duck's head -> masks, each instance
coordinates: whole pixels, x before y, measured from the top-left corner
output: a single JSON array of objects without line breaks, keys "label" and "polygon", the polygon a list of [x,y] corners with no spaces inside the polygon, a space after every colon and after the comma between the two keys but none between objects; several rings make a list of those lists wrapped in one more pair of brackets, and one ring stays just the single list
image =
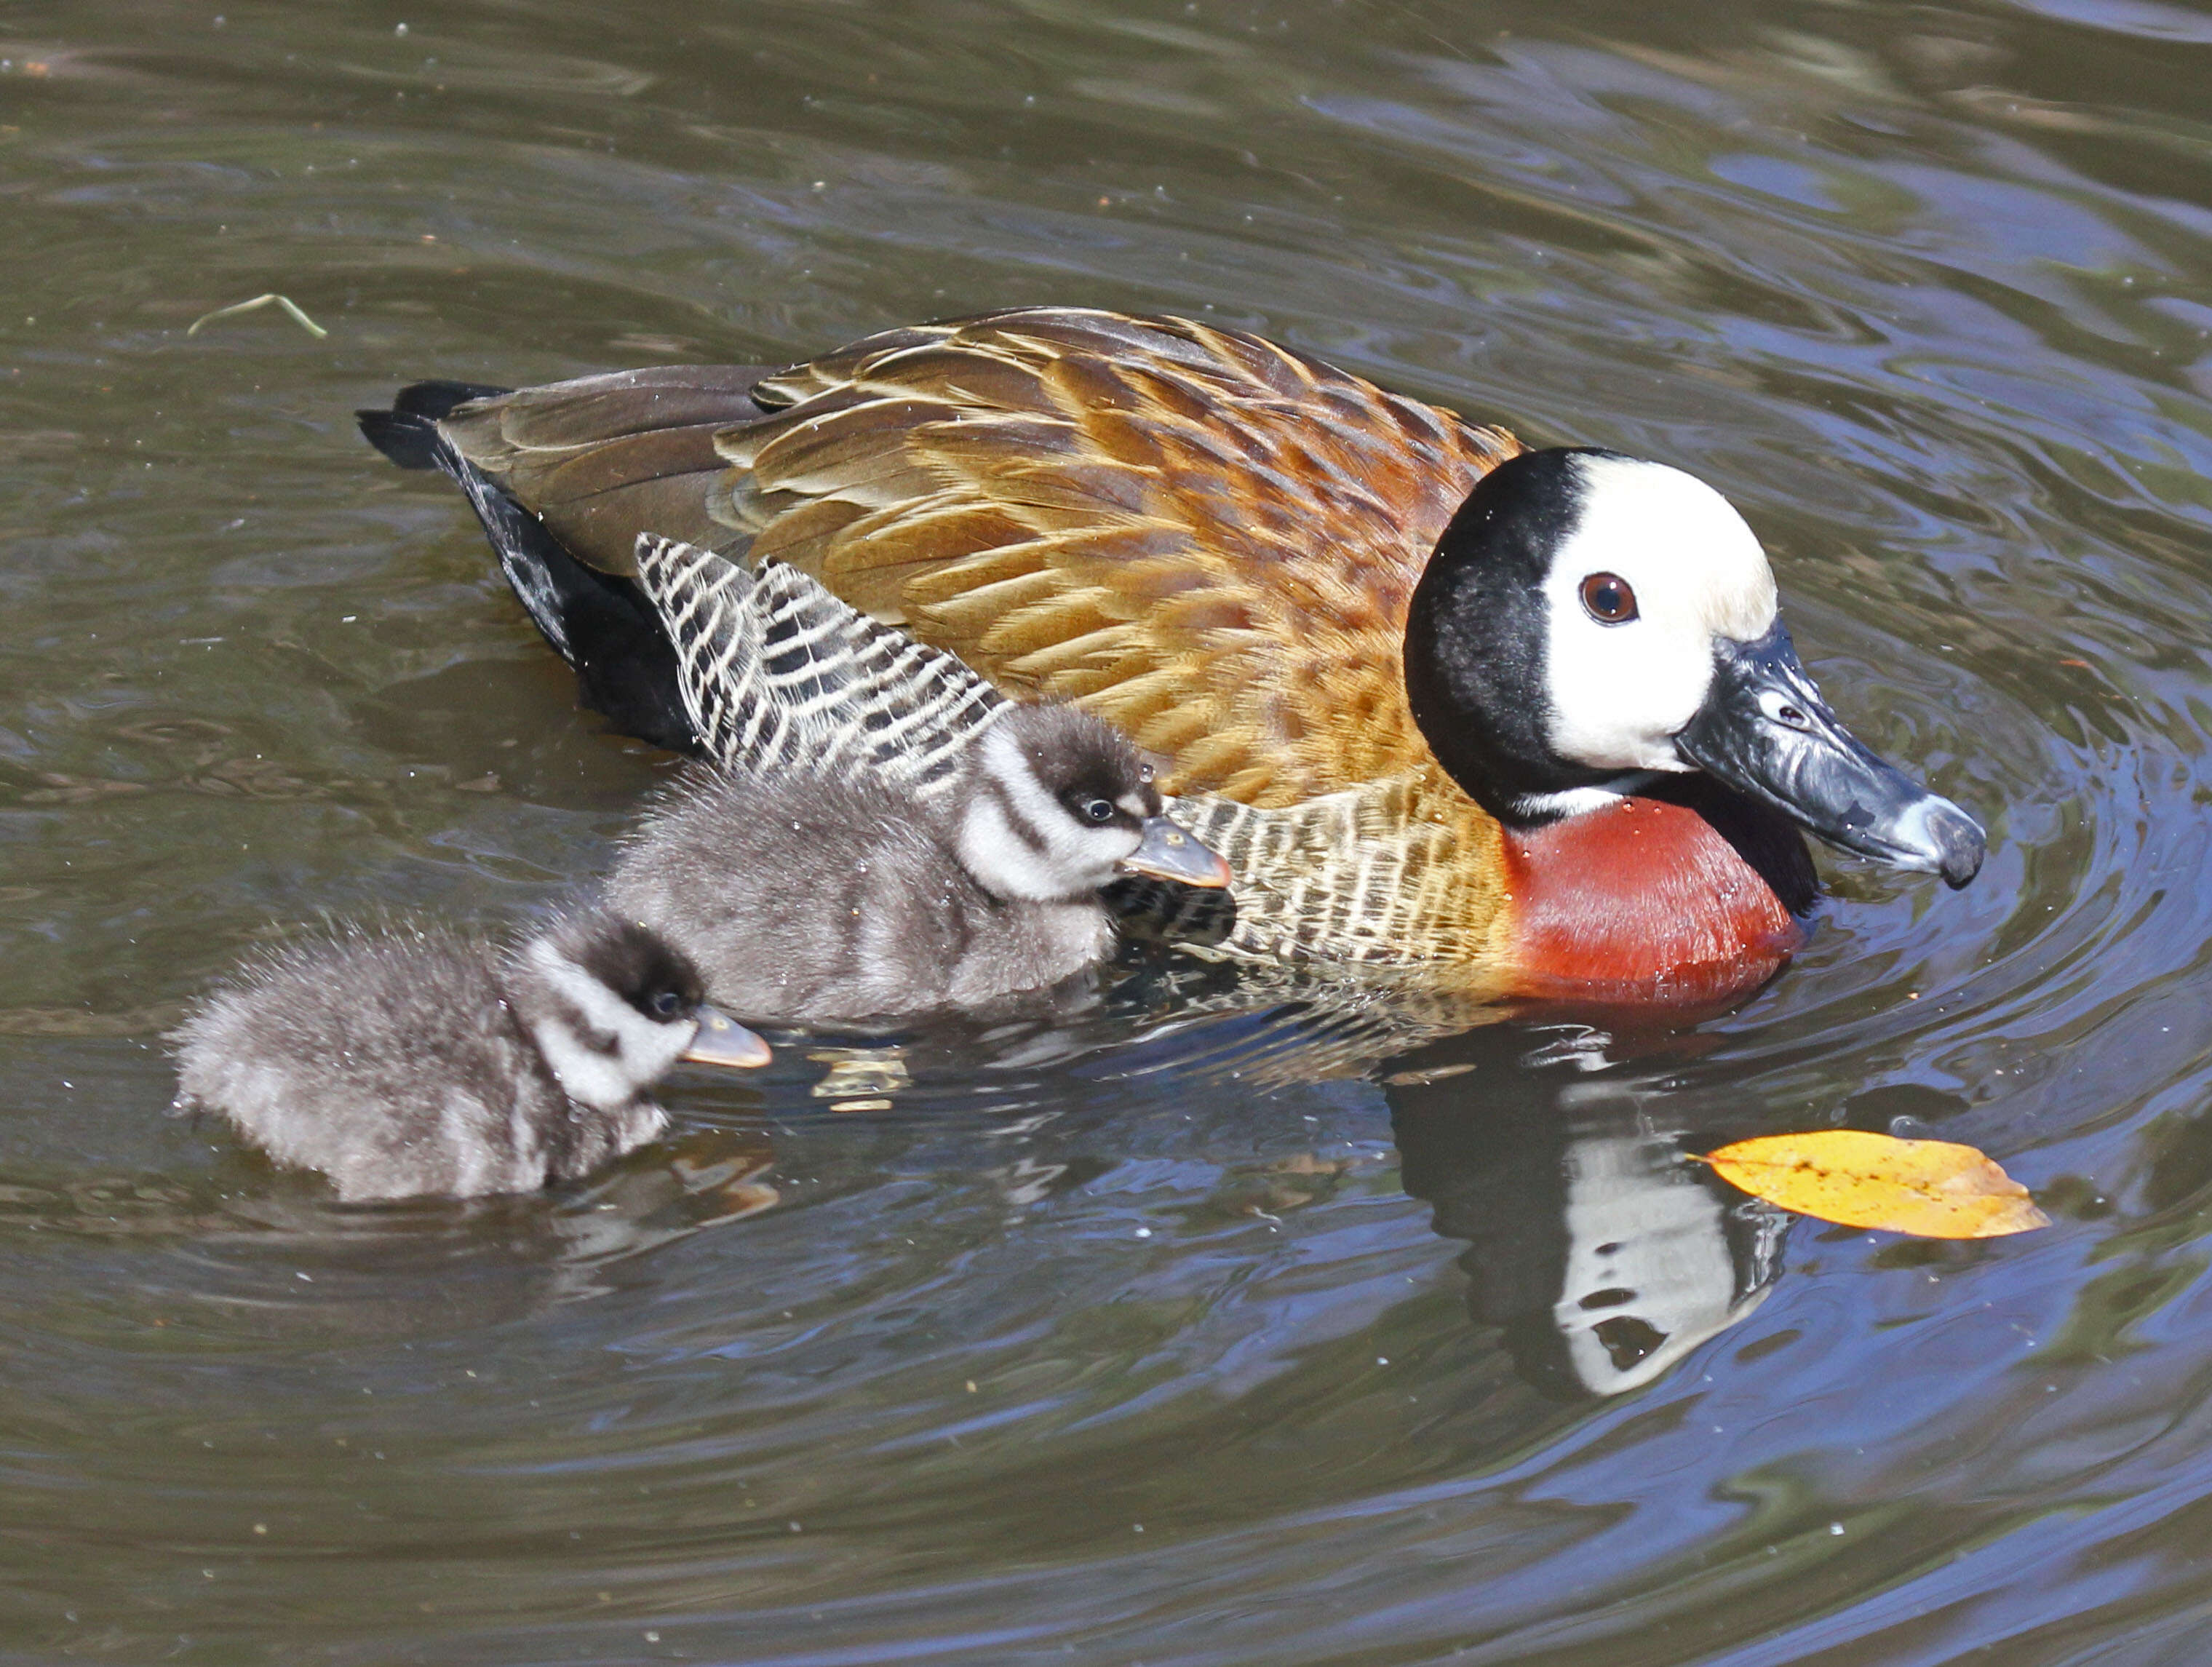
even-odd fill
[{"label": "duck's head", "polygon": [[769,1049],[761,1038],[705,1002],[703,978],[688,956],[643,926],[599,910],[586,910],[565,917],[521,948],[507,980],[509,999],[566,1094],[578,1103],[606,1110],[629,1104],[680,1061],[745,1069],[769,1062]]},{"label": "duck's head", "polygon": [[1051,903],[1092,896],[1117,879],[1133,874],[1207,888],[1225,886],[1231,877],[1225,862],[1164,814],[1152,767],[1127,739],[1100,719],[1069,706],[1012,706],[981,737],[957,800],[957,850],[963,865],[984,889],[1000,897]]},{"label": "duck's head", "polygon": [[1980,867],[1985,837],[1972,818],[1873,753],[1832,712],[1802,666],[1778,617],[1775,581],[1761,547],[1739,513],[1714,489],[1676,469],[1605,452],[1562,447],[1522,453],[1480,480],[1443,534],[1410,604],[1405,672],[1413,714],[1433,751],[1462,786],[1508,824],[1528,824],[1578,812],[1638,773],[1704,771],[1843,849],[1964,885]]}]

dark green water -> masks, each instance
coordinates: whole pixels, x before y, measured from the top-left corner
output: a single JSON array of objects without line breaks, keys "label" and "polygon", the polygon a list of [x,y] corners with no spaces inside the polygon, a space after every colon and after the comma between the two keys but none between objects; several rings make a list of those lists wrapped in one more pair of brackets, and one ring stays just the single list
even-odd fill
[{"label": "dark green water", "polygon": [[[2194,1664],[2212,1658],[2212,10],[2170,0],[1902,4],[867,3],[74,4],[0,12],[0,1656],[9,1661],[1382,1664]],[[185,997],[277,922],[410,907],[516,921],[589,873],[663,761],[581,718],[453,492],[381,464],[348,414],[425,374],[514,383],[655,361],[790,358],[906,319],[1047,300],[1196,313],[1245,325],[1535,438],[1611,445],[1692,467],[1734,496],[1771,544],[1799,645],[1852,722],[1990,824],[1991,859],[1966,893],[1823,857],[1836,900],[1798,964],[1732,1016],[1656,1037],[1526,1022],[1346,1068],[1291,1014],[1171,1019],[1142,988],[1062,1028],[919,1037],[890,1110],[838,1111],[803,1043],[760,1082],[682,1081],[672,1140],[558,1197],[348,1211],[165,1110],[161,1033]],[[1751,1213],[1671,1159],[1680,1144],[1834,1122],[1975,1141],[2039,1190],[2055,1229],[1981,1246],[1915,1244]],[[270,289],[295,296],[329,338],[265,312],[184,332],[198,314]]]}]

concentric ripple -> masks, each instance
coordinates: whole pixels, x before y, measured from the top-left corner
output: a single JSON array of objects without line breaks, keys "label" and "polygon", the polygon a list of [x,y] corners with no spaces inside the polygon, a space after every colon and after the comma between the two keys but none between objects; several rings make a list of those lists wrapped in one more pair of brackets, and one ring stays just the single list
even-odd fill
[{"label": "concentric ripple", "polygon": [[[12,1115],[0,1183],[0,1653],[125,1660],[1352,1663],[2154,1663],[2205,1656],[2212,1465],[2212,1030],[2206,1015],[2212,589],[2212,141],[2203,19],[2163,0],[1875,9],[1762,0],[1700,8],[1265,4],[678,4],[644,20],[560,0],[439,13],[233,3],[213,14],[60,3],[0,39],[0,182],[15,241],[0,340],[0,432],[9,463],[0,632],[0,1046]],[[793,357],[898,321],[1051,300],[1226,320],[1541,440],[1608,445],[1691,467],[1733,496],[1770,545],[1798,646],[1847,721],[1988,824],[1988,866],[1962,893],[1824,855],[1832,901],[1799,961],[1736,1011],[1698,1020],[1559,1011],[1486,1017],[1139,957],[1061,1009],[864,1035],[785,1036],[768,1073],[679,1080],[672,1138],[546,1198],[347,1209],[168,1106],[160,1033],[234,954],[325,912],[531,919],[590,874],[666,760],[599,731],[515,609],[457,497],[370,454],[349,416],[416,375],[523,383],[625,364]],[[2058,1225],[2019,1241],[1934,1246],[1794,1223],[1730,1195],[1680,1155],[1735,1135],[1839,1123],[1973,1141],[2035,1188]],[[185,331],[211,309],[278,289],[331,333],[264,311]]]}]

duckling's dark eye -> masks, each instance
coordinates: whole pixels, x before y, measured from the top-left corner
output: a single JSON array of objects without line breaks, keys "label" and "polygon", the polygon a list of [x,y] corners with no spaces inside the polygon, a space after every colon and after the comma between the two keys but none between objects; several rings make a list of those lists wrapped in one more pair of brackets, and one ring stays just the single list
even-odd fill
[{"label": "duckling's dark eye", "polygon": [[1079,801],[1077,808],[1079,815],[1095,825],[1103,825],[1113,821],[1115,815],[1115,806],[1109,800],[1100,797]]},{"label": "duckling's dark eye", "polygon": [[671,990],[663,990],[653,995],[648,999],[647,1008],[652,1016],[658,1019],[670,1019],[678,1015],[683,1006],[682,999],[677,992]]},{"label": "duckling's dark eye", "polygon": [[1588,613],[1598,622],[1609,624],[1626,623],[1637,618],[1638,611],[1634,593],[1626,581],[1614,574],[1600,572],[1585,577],[1580,587],[1580,598]]}]

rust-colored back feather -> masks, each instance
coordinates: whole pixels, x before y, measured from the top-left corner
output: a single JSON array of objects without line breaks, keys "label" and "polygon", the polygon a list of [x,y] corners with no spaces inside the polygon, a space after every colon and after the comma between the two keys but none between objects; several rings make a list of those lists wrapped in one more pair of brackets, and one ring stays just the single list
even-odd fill
[{"label": "rust-colored back feather", "polygon": [[1400,645],[1407,600],[1435,540],[1476,478],[1520,448],[1512,439],[1249,336],[1193,323],[1072,309],[1035,309],[888,332],[780,374],[690,366],[588,378],[461,408],[443,427],[456,448],[537,514],[571,553],[613,574],[631,573],[630,541],[643,529],[729,555],[783,561],[813,575],[855,605],[963,659],[1010,691],[1073,700],[1102,714],[1170,761],[1169,787],[1278,807],[1431,767],[1405,697]]},{"label": "rust-colored back feather", "polygon": [[1079,701],[1170,760],[1170,787],[1276,807],[1427,768],[1431,758],[1406,706],[1400,644],[1408,598],[1436,538],[1476,478],[1518,448],[1516,441],[1250,337],[1183,321],[1042,308],[875,338],[758,385],[761,397],[791,402],[772,419],[725,429],[716,442],[732,467],[732,523],[753,535],[752,551],[809,570],[860,606],[958,654],[1009,689]]}]

